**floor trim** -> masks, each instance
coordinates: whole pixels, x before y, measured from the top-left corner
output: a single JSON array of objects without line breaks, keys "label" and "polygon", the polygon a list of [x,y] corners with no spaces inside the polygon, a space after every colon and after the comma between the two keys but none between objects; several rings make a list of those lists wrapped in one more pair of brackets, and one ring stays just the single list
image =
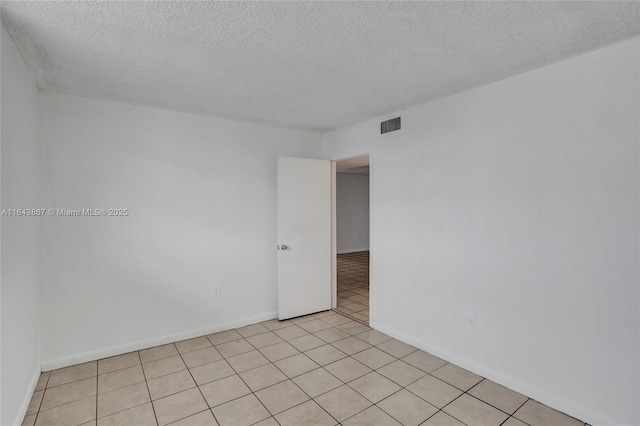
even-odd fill
[{"label": "floor trim", "polygon": [[239,320],[231,321],[192,330],[184,332],[147,339],[116,346],[109,347],[42,362],[41,365],[42,371],[47,371],[118,355],[178,341],[183,340],[232,329],[277,318],[278,314],[276,310],[267,313]]},{"label": "floor trim", "polygon": [[41,366],[38,365],[35,370],[26,394],[18,412],[15,421],[11,424],[16,425],[21,425],[25,417],[40,376],[41,372]]}]

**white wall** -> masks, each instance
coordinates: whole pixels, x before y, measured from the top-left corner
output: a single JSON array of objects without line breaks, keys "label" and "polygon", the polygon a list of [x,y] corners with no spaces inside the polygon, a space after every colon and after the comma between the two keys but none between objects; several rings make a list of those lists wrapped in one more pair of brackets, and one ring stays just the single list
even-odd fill
[{"label": "white wall", "polygon": [[[39,263],[39,218],[17,217],[1,216],[1,271],[0,276],[1,322],[1,407],[0,424],[5,425],[19,424],[26,410],[40,370]],[[37,90],[13,43],[2,25],[1,46],[1,108],[2,112],[1,131],[1,166],[0,209],[15,209],[36,208],[40,207],[37,102]]]},{"label": "white wall", "polygon": [[[50,368],[228,328],[277,316],[276,174],[277,156],[319,157],[321,149],[321,135],[150,108],[42,92],[42,132],[45,145],[43,186],[46,206],[54,208],[128,208],[129,217],[47,217],[43,223],[43,368]],[[221,298],[213,298],[213,285],[221,286]]]},{"label": "white wall", "polygon": [[[325,156],[332,159],[371,154],[373,279],[372,292],[373,326],[399,337],[595,425],[640,425],[638,407],[640,382],[639,277],[639,39],[635,39],[402,112],[402,130],[380,136],[378,119],[324,135]],[[476,327],[468,325],[468,315],[476,313]]]},{"label": "white wall", "polygon": [[336,221],[337,233],[336,240],[338,253],[345,253],[363,251],[369,250],[369,176],[344,173],[338,173],[336,176]]}]

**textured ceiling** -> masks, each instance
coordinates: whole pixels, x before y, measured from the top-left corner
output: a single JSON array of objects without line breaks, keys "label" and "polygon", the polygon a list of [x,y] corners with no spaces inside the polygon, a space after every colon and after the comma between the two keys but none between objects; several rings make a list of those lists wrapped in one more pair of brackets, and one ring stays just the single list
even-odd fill
[{"label": "textured ceiling", "polygon": [[174,2],[98,2],[80,1],[22,2],[2,1],[2,19],[40,89],[161,107],[317,131],[333,129],[458,92],[522,72],[640,34],[639,2],[211,2],[190,1]]}]

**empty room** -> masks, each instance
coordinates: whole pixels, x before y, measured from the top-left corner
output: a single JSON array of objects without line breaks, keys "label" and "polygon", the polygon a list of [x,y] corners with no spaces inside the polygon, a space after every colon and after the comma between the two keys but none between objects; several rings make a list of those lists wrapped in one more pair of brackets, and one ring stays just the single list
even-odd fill
[{"label": "empty room", "polygon": [[0,425],[263,426],[343,425],[510,426],[640,426],[640,1],[345,1],[2,1],[0,115]]}]

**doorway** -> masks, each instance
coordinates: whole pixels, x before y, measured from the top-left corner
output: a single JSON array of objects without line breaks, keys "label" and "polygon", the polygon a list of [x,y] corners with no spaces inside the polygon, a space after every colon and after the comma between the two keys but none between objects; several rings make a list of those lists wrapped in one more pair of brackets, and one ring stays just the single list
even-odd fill
[{"label": "doorway", "polygon": [[336,297],[335,310],[362,323],[369,324],[370,274],[370,181],[369,155],[335,161],[335,245]]}]

